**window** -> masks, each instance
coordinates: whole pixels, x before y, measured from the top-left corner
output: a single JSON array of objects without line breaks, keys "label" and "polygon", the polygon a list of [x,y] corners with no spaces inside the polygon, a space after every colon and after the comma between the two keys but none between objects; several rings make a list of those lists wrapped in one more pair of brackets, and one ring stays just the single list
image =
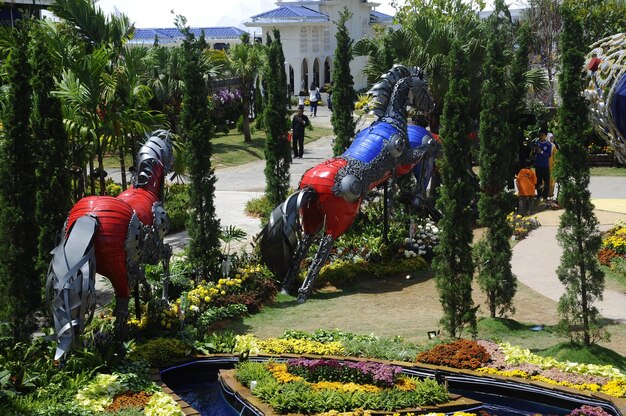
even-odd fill
[{"label": "window", "polygon": [[330,38],[331,40],[330,33],[330,28],[326,27],[323,30],[323,35],[324,51],[326,52],[330,52],[331,48],[331,43]]},{"label": "window", "polygon": [[308,53],[308,35],[307,31],[305,27],[302,27],[300,33],[300,50],[301,54],[305,54]]},{"label": "window", "polygon": [[312,52],[315,53],[319,53],[320,51],[320,38],[319,31],[317,27],[314,27],[312,31]]}]

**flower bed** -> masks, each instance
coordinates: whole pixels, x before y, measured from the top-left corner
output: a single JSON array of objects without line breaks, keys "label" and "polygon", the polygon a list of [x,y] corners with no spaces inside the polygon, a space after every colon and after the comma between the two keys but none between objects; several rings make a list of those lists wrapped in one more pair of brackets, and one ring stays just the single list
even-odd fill
[{"label": "flower bed", "polygon": [[511,213],[507,215],[507,220],[513,231],[513,235],[514,239],[519,240],[525,239],[531,230],[537,229],[541,225],[536,217],[524,217],[519,214]]},{"label": "flower bed", "polygon": [[245,386],[250,388],[252,380],[256,382],[251,390],[252,394],[271,406],[278,413],[301,413],[308,414],[326,412],[333,410],[343,412],[358,409],[383,410],[388,411],[414,408],[422,406],[446,403],[451,400],[444,387],[429,379],[422,380],[402,375],[399,367],[376,363],[350,363],[333,360],[316,360],[296,359],[283,364],[270,361],[266,363],[244,362],[237,365],[236,380]]},{"label": "flower bed", "polygon": [[[472,368],[479,372],[486,374],[494,374],[509,377],[517,377],[575,389],[585,391],[601,392],[613,397],[621,398],[626,397],[626,376],[613,367],[590,364],[581,364],[568,362],[564,363],[549,357],[543,357],[533,354],[528,350],[513,346],[507,343],[498,344],[488,341],[475,341],[463,340],[461,344],[457,342],[437,346],[428,352],[417,356],[416,361],[440,365],[445,365],[455,368]],[[470,353],[472,351],[486,351],[482,356],[482,366],[477,365]],[[437,350],[455,351],[455,355],[467,358],[463,360],[455,360],[445,354],[437,353]],[[461,345],[462,354],[457,352],[456,345]],[[423,357],[431,358],[425,361]],[[432,358],[439,356],[439,360]]]}]

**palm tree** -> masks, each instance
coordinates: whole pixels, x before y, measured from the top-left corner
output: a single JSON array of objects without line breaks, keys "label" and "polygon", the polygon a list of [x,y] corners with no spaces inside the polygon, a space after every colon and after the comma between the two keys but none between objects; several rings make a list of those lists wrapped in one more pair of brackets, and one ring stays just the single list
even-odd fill
[{"label": "palm tree", "polygon": [[[133,51],[125,47],[126,42],[131,38],[134,28],[125,15],[107,17],[88,0],[59,0],[52,8],[55,14],[66,21],[65,30],[79,38],[78,47],[86,53],[71,56],[66,65],[70,69],[63,74],[59,94],[66,102],[67,115],[76,118],[68,120],[67,125],[76,138],[88,137],[94,149],[89,154],[97,157],[101,194],[105,189],[103,159],[105,150],[111,146],[119,152],[123,186],[126,187],[125,168],[125,138],[127,134],[135,135],[139,132],[146,132],[165,120],[162,116],[146,110],[151,91],[140,82],[139,74],[140,69],[139,65],[145,52]],[[91,187],[92,193],[96,190],[92,178]],[[92,164],[90,157],[90,169],[93,173]]]},{"label": "palm tree", "polygon": [[227,55],[229,68],[235,76],[239,77],[241,86],[243,127],[244,141],[249,143],[251,140],[250,125],[249,120],[251,92],[253,88],[255,79],[263,62],[261,45],[250,45],[249,33],[241,36],[242,43],[233,46],[229,51]]},{"label": "palm tree", "polygon": [[369,86],[373,85],[379,77],[391,68],[393,64],[400,63],[411,55],[410,45],[410,41],[407,36],[407,32],[403,30],[394,31],[392,28],[385,32],[381,26],[375,26],[373,37],[367,37],[359,39],[353,46],[353,52],[355,56],[367,56],[368,60],[363,70]]}]

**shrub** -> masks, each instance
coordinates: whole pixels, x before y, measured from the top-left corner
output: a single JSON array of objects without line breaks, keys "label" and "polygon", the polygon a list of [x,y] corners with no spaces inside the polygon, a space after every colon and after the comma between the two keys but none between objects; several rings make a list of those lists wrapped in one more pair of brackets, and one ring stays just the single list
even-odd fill
[{"label": "shrub", "polygon": [[172,184],[166,187],[166,195],[164,205],[170,223],[169,226],[169,233],[175,233],[185,229],[185,224],[189,217],[189,210],[190,204],[189,193],[187,184]]},{"label": "shrub", "polygon": [[489,361],[490,356],[484,347],[475,342],[470,340],[461,339],[445,344],[440,344],[427,351],[417,354],[416,361],[430,364],[447,366],[455,368],[468,369],[476,369],[482,366]]},{"label": "shrub", "polygon": [[148,362],[155,366],[160,366],[178,360],[187,356],[191,350],[180,340],[169,338],[156,338],[150,340],[143,344],[136,346],[129,356],[130,360],[143,360]]},{"label": "shrub", "polygon": [[536,218],[524,217],[519,214],[511,213],[507,217],[507,221],[508,221],[513,230],[513,235],[517,240],[521,240],[525,238],[529,233],[531,231],[537,228],[541,225]]}]

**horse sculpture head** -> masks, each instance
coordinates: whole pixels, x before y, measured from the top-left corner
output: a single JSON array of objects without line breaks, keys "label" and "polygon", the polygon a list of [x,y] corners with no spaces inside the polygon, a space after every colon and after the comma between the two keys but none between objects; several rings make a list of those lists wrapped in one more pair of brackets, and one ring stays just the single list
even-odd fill
[{"label": "horse sculpture head", "polygon": [[137,159],[135,176],[133,178],[133,187],[140,188],[159,194],[162,190],[164,180],[167,173],[171,172],[173,164],[173,151],[170,132],[165,130],[156,130],[148,139],[140,149]]}]

